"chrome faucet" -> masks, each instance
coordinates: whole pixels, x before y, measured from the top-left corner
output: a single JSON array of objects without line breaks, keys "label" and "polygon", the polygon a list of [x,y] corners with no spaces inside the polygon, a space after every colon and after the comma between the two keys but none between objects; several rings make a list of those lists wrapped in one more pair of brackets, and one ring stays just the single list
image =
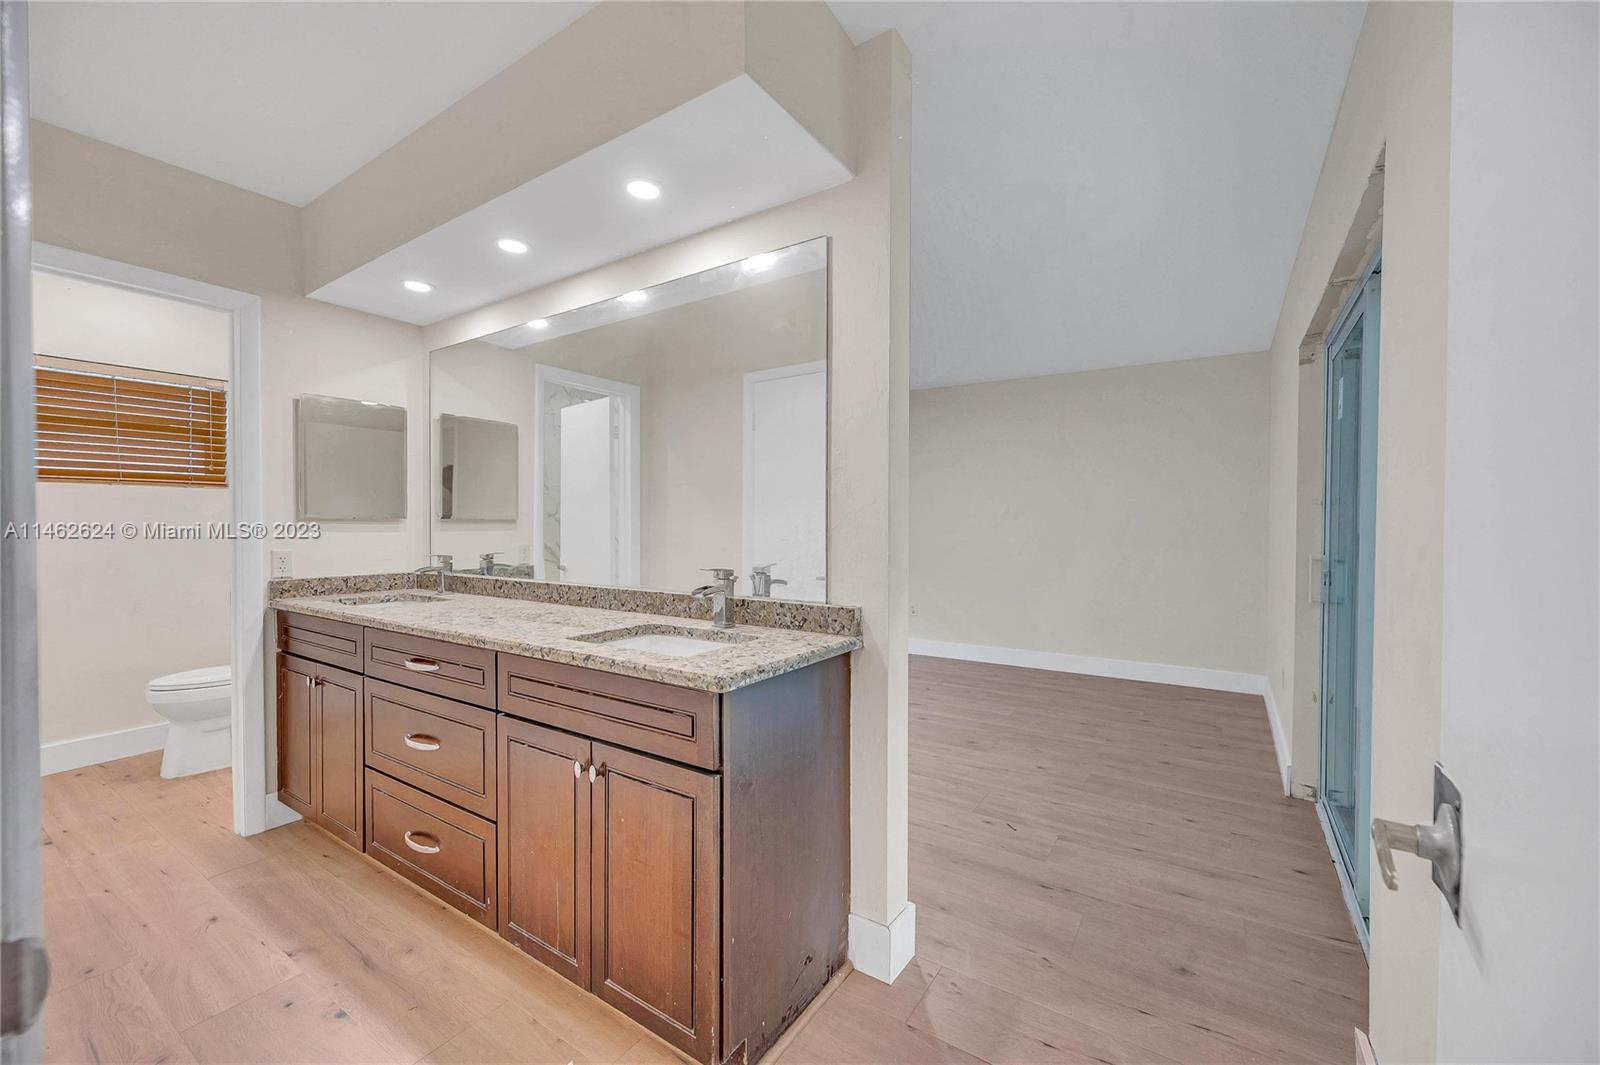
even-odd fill
[{"label": "chrome faucet", "polygon": [[752,587],[751,596],[756,597],[770,597],[774,586],[784,586],[788,583],[786,579],[772,577],[771,571],[776,562],[754,566],[750,578]]},{"label": "chrome faucet", "polygon": [[723,582],[704,585],[695,589],[690,594],[697,599],[706,599],[710,601],[712,612],[712,628],[720,630],[732,628],[728,615],[728,589]]},{"label": "chrome faucet", "polygon": [[417,575],[432,573],[437,575],[437,591],[440,595],[445,593],[447,576],[452,571],[453,556],[446,554],[438,554],[430,556],[438,560],[435,564],[420,567],[414,571]]},{"label": "chrome faucet", "polygon": [[496,568],[495,556],[500,552],[488,552],[480,555],[480,575],[490,577],[495,576]]},{"label": "chrome faucet", "polygon": [[713,568],[704,568],[703,571],[712,574],[711,583],[721,586],[726,595],[731,597],[736,595],[736,587],[737,577],[733,568],[715,567]]},{"label": "chrome faucet", "polygon": [[726,629],[732,627],[727,614],[727,600],[736,594],[737,576],[732,568],[714,567],[703,569],[712,575],[711,582],[696,589],[690,593],[694,598],[709,599],[712,605],[712,621],[714,629]]}]

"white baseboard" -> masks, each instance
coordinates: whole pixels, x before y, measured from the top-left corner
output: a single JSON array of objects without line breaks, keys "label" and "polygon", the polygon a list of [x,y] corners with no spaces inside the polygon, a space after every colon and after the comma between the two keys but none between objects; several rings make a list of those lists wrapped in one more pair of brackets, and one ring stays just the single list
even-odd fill
[{"label": "white baseboard", "polygon": [[899,914],[887,925],[854,913],[848,917],[848,957],[854,968],[883,983],[891,984],[912,959],[915,951],[915,904],[908,901]]},{"label": "white baseboard", "polygon": [[1124,660],[996,646],[958,643],[914,638],[908,641],[909,654],[1039,669],[1085,675],[1173,685],[1261,696],[1264,700],[1285,796],[1290,794],[1290,768],[1288,746],[1281,729],[1269,683],[1264,675],[1130,660]]},{"label": "white baseboard", "polygon": [[1283,732],[1270,679],[1263,678],[1261,693],[1265,702],[1275,751],[1280,771],[1283,793],[1287,796],[1292,794],[1290,755],[1287,740]]},{"label": "white baseboard", "polygon": [[42,776],[54,774],[161,749],[165,742],[168,724],[164,721],[155,724],[108,732],[72,739],[42,744],[40,750],[40,771]]},{"label": "white baseboard", "polygon": [[264,830],[270,830],[302,820],[302,816],[279,800],[277,791],[268,795],[266,806],[266,817]]}]

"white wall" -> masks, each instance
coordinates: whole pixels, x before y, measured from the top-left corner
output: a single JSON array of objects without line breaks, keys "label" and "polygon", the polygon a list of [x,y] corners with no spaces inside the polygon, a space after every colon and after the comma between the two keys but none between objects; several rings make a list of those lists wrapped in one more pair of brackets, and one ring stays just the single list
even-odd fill
[{"label": "white wall", "polygon": [[1445,411],[1444,690],[1440,758],[1463,792],[1464,877],[1461,928],[1440,905],[1438,1060],[1452,1062],[1593,1062],[1600,1059],[1600,894],[1600,820],[1594,771],[1600,762],[1599,653],[1600,439],[1596,432],[1600,369],[1600,77],[1600,18],[1595,5],[1482,3],[1457,6],[1453,26],[1450,201],[1449,357]]},{"label": "white wall", "polygon": [[[1353,225],[1374,164],[1384,158],[1383,277],[1379,394],[1372,721],[1372,813],[1412,822],[1432,821],[1430,764],[1437,756],[1440,711],[1446,306],[1449,237],[1451,4],[1399,2],[1369,5],[1271,348],[1271,456],[1267,590],[1268,674],[1282,731],[1289,737],[1296,789],[1316,784],[1318,736],[1315,661],[1296,656],[1316,612],[1305,609],[1307,560],[1320,549],[1314,515],[1301,505],[1322,465],[1301,450],[1321,440],[1302,423],[1303,374],[1322,372],[1322,363],[1300,367],[1297,355]],[[1370,1032],[1380,1062],[1433,1060],[1438,943],[1437,894],[1424,876],[1402,879],[1400,891],[1371,890]]]},{"label": "white wall", "polygon": [[[226,540],[169,541],[120,537],[108,540],[39,540],[37,556],[41,743],[49,743],[161,722],[145,703],[144,686],[153,676],[228,662],[231,652],[231,546]],[[229,376],[230,320],[224,313],[168,299],[34,271],[33,292],[35,350],[50,355],[224,379]],[[157,522],[183,525],[229,520],[229,490],[224,488],[43,482],[37,487],[37,517],[40,522]]]},{"label": "white wall", "polygon": [[296,520],[294,397],[310,393],[407,407],[407,519],[387,522],[321,522],[318,540],[276,541],[271,547],[292,552],[293,575],[305,577],[411,569],[422,564],[426,557],[428,436],[427,403],[428,359],[417,327],[296,297],[268,295],[262,301],[262,433],[266,460],[264,502],[268,522]]},{"label": "white wall", "polygon": [[1250,354],[924,390],[911,393],[912,638],[1258,674],[1264,668],[1265,540],[1268,367],[1265,354]]}]

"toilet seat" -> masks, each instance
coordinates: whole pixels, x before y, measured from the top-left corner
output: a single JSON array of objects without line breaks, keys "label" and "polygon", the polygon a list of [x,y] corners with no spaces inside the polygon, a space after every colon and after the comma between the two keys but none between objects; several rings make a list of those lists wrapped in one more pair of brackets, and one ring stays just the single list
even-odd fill
[{"label": "toilet seat", "polygon": [[231,666],[223,665],[183,671],[155,678],[148,683],[147,690],[152,694],[166,692],[180,692],[212,689],[231,686]]}]

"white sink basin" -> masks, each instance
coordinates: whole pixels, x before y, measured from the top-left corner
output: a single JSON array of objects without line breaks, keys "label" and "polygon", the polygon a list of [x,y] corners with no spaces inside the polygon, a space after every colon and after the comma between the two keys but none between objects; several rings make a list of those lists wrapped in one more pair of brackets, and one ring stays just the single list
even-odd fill
[{"label": "white sink basin", "polygon": [[602,646],[619,649],[632,650],[674,657],[689,657],[719,650],[729,646],[728,642],[665,634],[653,633],[623,637],[603,642]]}]

